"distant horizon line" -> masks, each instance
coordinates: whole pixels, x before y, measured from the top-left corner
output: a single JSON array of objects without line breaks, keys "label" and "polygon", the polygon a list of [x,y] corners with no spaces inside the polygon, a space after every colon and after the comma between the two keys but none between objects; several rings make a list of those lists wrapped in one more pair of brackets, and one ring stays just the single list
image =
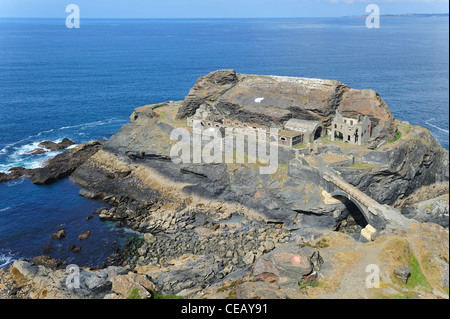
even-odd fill
[{"label": "distant horizon line", "polygon": [[[295,19],[318,18],[362,18],[367,16],[365,15],[347,15],[345,16],[315,16],[293,17],[87,17],[82,19],[92,19],[102,20],[115,19],[126,20],[124,19],[133,20],[160,19],[163,20],[195,19]],[[427,17],[438,16],[442,17],[446,16],[449,17],[450,13],[399,13],[397,14],[381,14],[380,17]],[[67,16],[55,17],[14,17],[0,16],[0,19],[65,19]]]}]

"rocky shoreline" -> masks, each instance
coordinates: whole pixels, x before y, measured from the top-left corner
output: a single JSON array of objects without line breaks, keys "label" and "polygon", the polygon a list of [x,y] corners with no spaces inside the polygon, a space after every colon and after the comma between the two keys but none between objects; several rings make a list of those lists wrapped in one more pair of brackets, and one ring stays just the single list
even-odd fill
[{"label": "rocky shoreline", "polygon": [[[103,220],[112,221],[137,233],[102,269],[81,269],[81,288],[69,290],[65,282],[67,275],[60,262],[51,262],[45,257],[29,261],[16,261],[9,269],[0,271],[0,298],[115,298],[144,299],[171,295],[192,298],[448,298],[448,178],[448,154],[426,129],[395,120],[383,100],[375,92],[353,90],[338,82],[235,74],[229,70],[222,70],[200,78],[185,101],[161,103],[137,108],[130,117],[130,122],[107,141],[92,142],[71,148],[48,162],[44,168],[32,171],[13,169],[10,176],[30,177],[35,184],[45,184],[67,176],[82,187],[80,195],[108,203],[109,207],[92,212]],[[298,150],[279,148],[279,166],[276,175],[259,175],[257,165],[241,164],[176,164],[170,160],[170,132],[176,127],[185,127],[185,116],[191,114],[203,103],[218,103],[243,121],[257,119],[271,123],[294,113],[329,122],[329,116],[336,108],[352,113],[362,99],[364,112],[378,119],[374,143],[398,135],[381,146],[366,148],[331,142],[325,137]],[[319,167],[323,167],[377,202],[391,214],[371,238],[362,236],[365,216],[353,201],[334,197]],[[258,87],[266,88],[267,103],[279,100],[280,88],[284,95],[294,94],[295,102],[303,108],[291,106],[263,112],[245,105]],[[382,286],[379,290],[366,287],[367,265],[379,266]],[[312,99],[320,104],[319,108],[306,103]]]}]

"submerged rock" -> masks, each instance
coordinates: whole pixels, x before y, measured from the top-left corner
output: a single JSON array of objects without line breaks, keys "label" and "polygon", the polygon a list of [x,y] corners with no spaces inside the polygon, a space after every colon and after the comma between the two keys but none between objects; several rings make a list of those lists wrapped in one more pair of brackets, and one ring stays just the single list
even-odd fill
[{"label": "submerged rock", "polygon": [[71,245],[68,249],[68,250],[73,252],[74,253],[79,253],[82,249],[82,247],[73,245]]},{"label": "submerged rock", "polygon": [[77,144],[76,143],[67,138],[64,138],[61,142],[57,143],[50,141],[44,141],[38,144],[39,147],[42,147],[50,151],[54,151],[64,149],[75,144]]},{"label": "submerged rock", "polygon": [[84,232],[78,236],[78,239],[81,240],[85,240],[89,238],[91,234],[91,231],[86,231]]},{"label": "submerged rock", "polygon": [[66,237],[66,233],[64,229],[59,230],[58,232],[51,235],[51,238],[60,239],[64,238]]}]

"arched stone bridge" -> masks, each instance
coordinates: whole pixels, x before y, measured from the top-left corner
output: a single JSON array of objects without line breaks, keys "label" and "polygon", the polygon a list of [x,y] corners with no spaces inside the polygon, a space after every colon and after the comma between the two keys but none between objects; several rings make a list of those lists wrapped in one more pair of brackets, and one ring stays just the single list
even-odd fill
[{"label": "arched stone bridge", "polygon": [[338,177],[327,174],[324,174],[323,177],[329,184],[328,190],[333,197],[338,197],[340,196],[346,198],[357,206],[366,220],[366,222],[377,230],[381,230],[387,227],[406,227],[414,222],[402,215],[399,211],[392,207],[387,205],[382,205],[351,184]]}]

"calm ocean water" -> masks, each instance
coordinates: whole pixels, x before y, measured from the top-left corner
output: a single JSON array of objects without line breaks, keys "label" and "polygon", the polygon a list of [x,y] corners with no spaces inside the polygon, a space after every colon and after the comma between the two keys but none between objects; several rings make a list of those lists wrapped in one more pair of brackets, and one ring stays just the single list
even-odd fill
[{"label": "calm ocean water", "polygon": [[[57,153],[30,156],[26,153],[43,140],[57,141],[67,137],[79,143],[109,137],[124,124],[135,107],[168,100],[182,100],[199,76],[218,69],[232,68],[241,73],[265,74],[335,79],[358,89],[370,88],[376,90],[388,104],[395,117],[428,128],[445,148],[449,149],[449,18],[382,18],[380,29],[367,29],[363,18],[317,19],[125,20],[81,20],[81,29],[66,29],[64,19],[0,19],[0,172],[15,166],[39,167],[43,161]],[[60,226],[65,226],[69,237],[53,244],[55,250],[51,257],[68,259],[81,265],[95,265],[102,262],[119,234],[112,224],[100,222],[97,217],[89,221],[82,219],[102,204],[77,196],[79,188],[67,179],[50,186],[34,186],[27,179],[0,184],[0,267],[6,265],[13,259],[39,255],[51,242],[49,237]],[[85,242],[79,255],[68,253],[67,246],[77,243],[76,235],[88,229],[93,231],[92,238]]]}]

